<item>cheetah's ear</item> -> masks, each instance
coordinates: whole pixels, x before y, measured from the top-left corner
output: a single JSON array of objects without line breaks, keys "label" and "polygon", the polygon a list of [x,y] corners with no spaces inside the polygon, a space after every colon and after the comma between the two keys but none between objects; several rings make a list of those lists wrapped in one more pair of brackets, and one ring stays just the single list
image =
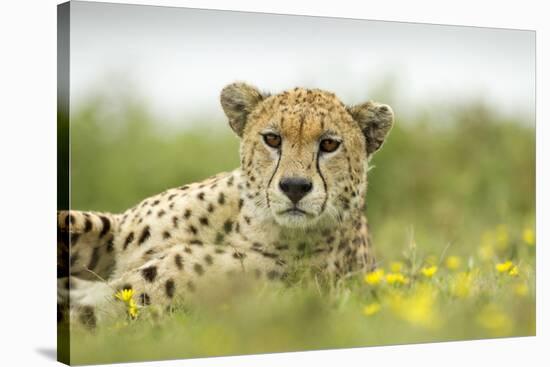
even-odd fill
[{"label": "cheetah's ear", "polygon": [[367,153],[369,156],[378,150],[379,150],[393,125],[394,119],[394,115],[390,106],[370,101],[358,105],[350,107],[348,107],[348,111],[354,119],[359,125],[366,139],[367,147]]},{"label": "cheetah's ear", "polygon": [[257,88],[244,83],[232,83],[223,88],[220,98],[223,109],[229,120],[229,123],[231,127],[239,137],[241,137],[249,114],[264,97]]}]

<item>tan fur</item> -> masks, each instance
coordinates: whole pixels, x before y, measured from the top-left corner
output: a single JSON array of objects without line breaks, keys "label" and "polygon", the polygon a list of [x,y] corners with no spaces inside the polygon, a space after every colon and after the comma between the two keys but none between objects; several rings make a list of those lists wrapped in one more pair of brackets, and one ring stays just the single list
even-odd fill
[{"label": "tan fur", "polygon": [[[70,298],[71,305],[89,324],[91,315],[94,324],[99,310],[114,308],[114,292],[119,289],[133,288],[139,304],[144,307],[151,304],[164,305],[222,286],[220,282],[234,274],[243,274],[255,279],[277,280],[283,278],[297,262],[309,265],[312,271],[321,271],[339,276],[369,269],[374,262],[364,210],[367,181],[368,158],[380,147],[393,122],[393,113],[389,107],[371,102],[348,108],[330,92],[297,88],[271,97],[244,83],[233,83],[221,92],[221,104],[234,131],[241,137],[241,167],[231,172],[217,175],[204,181],[169,190],[145,200],[122,214],[87,213],[75,211],[58,213],[59,246],[69,251],[58,251],[61,267],[58,294],[59,303],[66,304]],[[306,214],[287,214],[292,202],[281,190],[279,184],[284,177],[302,177],[311,181],[313,187],[295,206]],[[319,150],[320,141],[327,137],[341,141],[336,152],[324,153]],[[265,143],[262,134],[274,133],[281,137],[281,149],[274,149]],[[98,281],[98,276],[106,278],[106,282]]]}]

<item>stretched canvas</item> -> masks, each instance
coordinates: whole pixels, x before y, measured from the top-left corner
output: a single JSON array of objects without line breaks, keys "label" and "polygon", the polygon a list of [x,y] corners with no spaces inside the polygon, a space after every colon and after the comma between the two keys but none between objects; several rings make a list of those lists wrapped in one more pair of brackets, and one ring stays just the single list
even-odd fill
[{"label": "stretched canvas", "polygon": [[535,31],[150,6],[73,1],[58,5],[58,185],[57,240],[58,360],[67,364],[91,364],[362,347],[535,335]]}]

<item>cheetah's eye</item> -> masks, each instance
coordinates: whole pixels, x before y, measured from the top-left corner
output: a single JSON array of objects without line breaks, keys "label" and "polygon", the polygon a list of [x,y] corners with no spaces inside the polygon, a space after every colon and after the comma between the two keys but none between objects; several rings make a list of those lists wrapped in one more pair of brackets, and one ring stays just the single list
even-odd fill
[{"label": "cheetah's eye", "polygon": [[282,140],[280,136],[276,134],[270,133],[266,133],[268,134],[263,135],[264,142],[269,146],[273,148],[279,148],[281,144]]},{"label": "cheetah's eye", "polygon": [[340,145],[339,141],[332,139],[328,138],[326,139],[321,140],[320,145],[320,149],[323,153],[324,152],[328,153],[336,151]]}]

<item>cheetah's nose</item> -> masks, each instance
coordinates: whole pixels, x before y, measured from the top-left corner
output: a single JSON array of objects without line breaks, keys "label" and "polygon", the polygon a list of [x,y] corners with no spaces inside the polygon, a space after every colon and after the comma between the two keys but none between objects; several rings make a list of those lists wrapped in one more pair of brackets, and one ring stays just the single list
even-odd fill
[{"label": "cheetah's nose", "polygon": [[290,177],[288,178],[282,178],[279,184],[280,189],[284,192],[287,197],[296,205],[305,195],[311,191],[313,186],[311,180],[299,177]]}]

